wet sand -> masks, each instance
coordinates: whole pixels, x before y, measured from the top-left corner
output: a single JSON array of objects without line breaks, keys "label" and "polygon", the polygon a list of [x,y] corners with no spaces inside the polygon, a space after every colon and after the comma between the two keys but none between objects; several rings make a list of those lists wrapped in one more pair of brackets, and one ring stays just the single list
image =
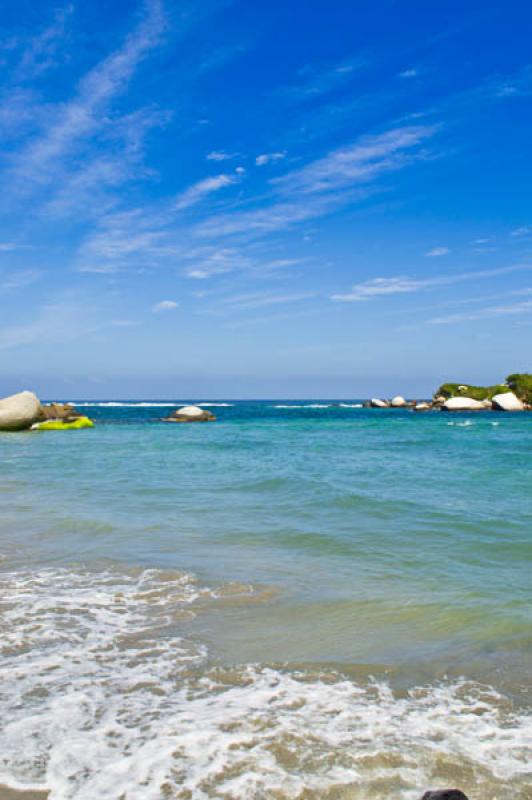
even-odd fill
[{"label": "wet sand", "polygon": [[45,800],[48,796],[48,792],[40,791],[20,791],[9,788],[3,785],[0,785],[0,800]]}]

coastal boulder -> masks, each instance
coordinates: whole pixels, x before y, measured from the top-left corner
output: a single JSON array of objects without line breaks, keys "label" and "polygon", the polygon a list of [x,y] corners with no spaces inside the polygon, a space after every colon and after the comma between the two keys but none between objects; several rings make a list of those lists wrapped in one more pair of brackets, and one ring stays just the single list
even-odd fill
[{"label": "coastal boulder", "polygon": [[39,400],[33,392],[28,391],[24,391],[0,400],[0,430],[8,431],[13,430],[22,430],[27,429],[40,418],[41,412],[41,405]]},{"label": "coastal boulder", "polygon": [[446,789],[442,790],[430,790],[426,792],[420,800],[468,800],[467,796],[459,789]]},{"label": "coastal boulder", "polygon": [[432,406],[429,402],[418,402],[414,407],[415,412],[420,412],[429,410],[433,407]]},{"label": "coastal boulder", "polygon": [[391,401],[391,406],[395,408],[401,408],[406,406],[407,402],[404,397],[400,396],[395,396]]},{"label": "coastal boulder", "polygon": [[370,402],[371,407],[376,408],[387,408],[389,407],[389,403],[380,399],[374,398],[372,398]]},{"label": "coastal boulder", "polygon": [[449,411],[479,411],[487,409],[485,403],[468,397],[451,397],[444,402],[442,406],[442,410]]},{"label": "coastal boulder", "polygon": [[40,419],[43,421],[48,420],[73,420],[82,416],[75,408],[72,404],[65,403],[65,404],[54,402],[41,407],[41,415]]},{"label": "coastal boulder", "polygon": [[493,408],[496,410],[507,411],[523,411],[525,408],[524,403],[512,392],[503,393],[495,395],[492,399]]},{"label": "coastal boulder", "polygon": [[164,420],[168,422],[203,422],[216,420],[215,415],[197,406],[185,406],[171,413],[170,416]]}]

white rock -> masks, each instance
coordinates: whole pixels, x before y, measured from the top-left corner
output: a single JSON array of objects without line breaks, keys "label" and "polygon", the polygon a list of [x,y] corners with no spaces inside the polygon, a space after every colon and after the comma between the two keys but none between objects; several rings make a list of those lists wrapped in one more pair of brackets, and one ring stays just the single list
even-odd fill
[{"label": "white rock", "polygon": [[168,422],[200,422],[213,421],[217,418],[210,412],[197,406],[186,406],[178,409],[169,416],[166,420]]},{"label": "white rock", "polygon": [[525,407],[523,402],[512,392],[497,394],[492,399],[493,406],[495,410],[509,411],[523,411]]},{"label": "white rock", "polygon": [[380,399],[374,398],[372,398],[370,402],[371,406],[375,408],[385,408],[389,407],[389,403]]},{"label": "white rock", "polygon": [[400,396],[395,396],[391,401],[391,405],[392,407],[397,408],[403,407],[407,405],[407,402],[404,397]]},{"label": "white rock", "polygon": [[414,407],[414,410],[419,412],[420,411],[426,411],[431,409],[431,404],[427,402],[419,402],[421,403],[417,403]]},{"label": "white rock", "polygon": [[176,414],[183,417],[195,418],[204,416],[204,410],[197,406],[186,406],[179,408],[176,412]]},{"label": "white rock", "polygon": [[41,412],[41,405],[39,400],[34,393],[28,391],[24,391],[0,400],[0,430],[20,430],[30,428],[32,424],[38,420]]},{"label": "white rock", "polygon": [[444,410],[451,411],[472,411],[485,410],[486,406],[483,401],[478,401],[474,399],[466,397],[454,397],[446,400],[442,407]]}]

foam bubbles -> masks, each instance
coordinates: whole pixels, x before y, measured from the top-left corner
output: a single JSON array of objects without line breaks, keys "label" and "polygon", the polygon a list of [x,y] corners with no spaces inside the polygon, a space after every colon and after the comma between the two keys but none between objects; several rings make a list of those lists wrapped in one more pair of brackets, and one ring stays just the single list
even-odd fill
[{"label": "foam bubbles", "polygon": [[400,695],[376,680],[361,685],[333,672],[288,671],[258,666],[226,668],[208,666],[206,648],[191,639],[188,620],[199,603],[219,603],[228,595],[250,595],[254,588],[243,584],[210,591],[199,587],[192,576],[169,571],[95,572],[51,569],[3,575],[2,658],[0,669],[0,707],[3,723],[0,733],[0,782],[18,788],[49,789],[51,800],[160,800],[164,798],[204,800],[306,799],[411,800],[444,775],[465,775],[480,796],[501,797],[511,781],[513,798],[524,798],[530,785],[531,718],[513,710],[509,702],[492,689],[463,681],[418,688]]}]

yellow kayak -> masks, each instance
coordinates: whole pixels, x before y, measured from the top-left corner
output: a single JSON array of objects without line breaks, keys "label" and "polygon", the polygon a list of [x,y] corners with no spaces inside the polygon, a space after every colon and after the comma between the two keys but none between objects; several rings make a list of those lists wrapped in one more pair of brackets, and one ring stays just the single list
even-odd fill
[{"label": "yellow kayak", "polygon": [[95,427],[92,420],[85,416],[81,416],[72,421],[54,420],[47,420],[32,426],[32,430],[72,430]]}]

